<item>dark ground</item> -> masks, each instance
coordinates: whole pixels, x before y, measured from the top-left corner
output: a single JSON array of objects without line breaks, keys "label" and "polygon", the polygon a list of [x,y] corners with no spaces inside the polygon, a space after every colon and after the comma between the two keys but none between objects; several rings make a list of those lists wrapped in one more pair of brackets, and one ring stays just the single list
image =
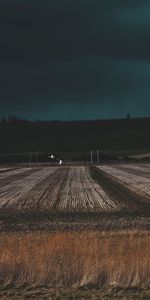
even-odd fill
[{"label": "dark ground", "polygon": [[[110,120],[88,121],[64,122],[57,121],[49,122],[15,122],[9,123],[5,122],[0,124],[0,162],[4,160],[7,161],[11,160],[8,155],[4,158],[2,154],[17,153],[25,153],[20,157],[18,157],[18,161],[25,162],[29,160],[26,154],[30,152],[44,154],[39,154],[38,159],[42,161],[48,161],[47,153],[52,152],[56,154],[56,157],[60,157],[66,159],[86,161],[90,160],[90,150],[94,149],[94,158],[96,161],[96,149],[100,150],[100,160],[112,159],[110,158],[122,154],[125,156],[129,154],[143,153],[150,152],[150,118],[136,118],[134,119],[122,119]],[[37,159],[36,155],[33,155],[33,162]],[[12,159],[17,160],[15,156]]]},{"label": "dark ground", "polygon": [[86,287],[81,289],[64,290],[58,289],[45,288],[45,287],[40,288],[36,287],[37,288],[33,288],[15,289],[11,288],[0,292],[0,299],[3,300],[23,300],[27,299],[31,300],[35,299],[36,300],[71,300],[80,300],[86,300],[90,299],[95,300],[150,300],[150,290],[144,289],[140,289],[130,288],[132,289],[111,288],[95,289]]}]

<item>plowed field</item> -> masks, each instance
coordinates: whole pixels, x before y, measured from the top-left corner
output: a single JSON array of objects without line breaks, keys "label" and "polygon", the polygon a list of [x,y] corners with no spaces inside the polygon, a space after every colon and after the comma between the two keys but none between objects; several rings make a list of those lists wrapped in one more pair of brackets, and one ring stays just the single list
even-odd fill
[{"label": "plowed field", "polygon": [[88,226],[115,227],[119,228],[119,225],[125,228],[129,226],[137,227],[143,225],[149,228],[150,196],[150,166],[136,165],[104,165],[95,167],[83,166],[50,167],[42,168],[20,168],[8,169],[4,168],[0,169],[0,229],[4,230],[9,227],[13,229],[13,223],[17,231],[18,225],[24,222],[27,227],[52,228],[52,223],[54,227],[63,228],[67,226],[76,227]]}]

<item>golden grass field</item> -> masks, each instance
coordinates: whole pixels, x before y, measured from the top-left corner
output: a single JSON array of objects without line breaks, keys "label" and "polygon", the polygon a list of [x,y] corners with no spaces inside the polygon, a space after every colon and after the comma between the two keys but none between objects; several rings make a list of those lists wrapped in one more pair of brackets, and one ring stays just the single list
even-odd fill
[{"label": "golden grass field", "polygon": [[83,232],[36,233],[27,233],[21,234],[17,233],[5,234],[1,235],[0,252],[1,287],[6,288],[14,286],[19,288],[27,286],[34,287],[45,286],[61,288],[73,288],[86,287],[98,289],[105,286],[127,288],[148,288],[150,285],[150,236],[148,232],[138,232],[134,231],[114,232],[109,233],[94,231],[81,231]]}]

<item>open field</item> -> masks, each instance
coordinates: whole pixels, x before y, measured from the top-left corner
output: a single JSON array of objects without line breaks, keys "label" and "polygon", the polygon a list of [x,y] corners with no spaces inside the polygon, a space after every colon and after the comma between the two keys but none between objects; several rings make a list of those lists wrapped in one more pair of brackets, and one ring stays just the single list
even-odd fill
[{"label": "open field", "polygon": [[131,166],[124,165],[122,166],[112,166],[114,167],[107,166],[99,167],[100,170],[102,170],[110,175],[125,186],[130,190],[134,192],[138,196],[142,198],[140,199],[147,199],[147,200],[149,204],[150,198],[150,169],[146,169],[143,167]]},{"label": "open field", "polygon": [[[0,189],[0,208],[24,210],[27,209],[48,209],[60,211],[91,211],[95,210],[104,211],[116,211],[121,209],[119,203],[112,202],[100,185],[93,181],[86,167],[73,167],[67,168],[45,168],[39,171],[29,170],[24,169],[20,170],[10,171],[1,176]],[[8,173],[11,173],[11,179],[8,185]],[[5,180],[4,180],[7,176],[7,185]],[[23,171],[23,177],[20,176]],[[15,178],[19,173],[19,177]]]},{"label": "open field", "polygon": [[150,223],[150,177],[150,167],[141,165],[111,165],[113,166],[105,165],[94,167],[76,166],[29,168],[10,169],[7,171],[0,173],[0,231],[11,230],[27,230],[47,229],[51,230],[64,229],[83,229],[88,228],[113,229],[127,229],[132,228],[149,229]]},{"label": "open field", "polygon": [[[23,299],[23,294],[32,299],[32,293],[39,293],[35,299],[39,299],[41,293],[48,295],[44,299],[57,299],[55,298],[49,298],[50,293],[56,294],[56,290],[66,289],[73,289],[72,294],[80,288],[80,293],[78,292],[78,296],[82,294],[82,298],[75,297],[69,298],[66,294],[66,299],[150,299],[141,296],[146,294],[150,297],[148,290],[150,285],[150,258],[149,254],[150,244],[150,237],[149,232],[123,231],[116,233],[110,233],[95,231],[84,231],[80,232],[49,233],[47,232],[41,233],[5,234],[1,236],[0,253],[1,251],[0,265],[1,273],[0,278],[0,282],[2,289],[0,293],[1,297],[13,294],[20,295],[19,299]],[[125,294],[132,295],[133,290],[129,291],[132,287],[137,298],[125,298],[120,296],[120,298],[113,298],[118,291],[114,288],[125,289]],[[93,294],[92,290],[95,290],[95,297],[91,298]],[[84,295],[81,289],[85,289],[86,293]],[[102,293],[105,298],[99,298]],[[23,287],[24,292],[19,293]],[[109,286],[109,291],[104,291]],[[55,286],[55,293],[53,289]]]},{"label": "open field", "polygon": [[73,166],[69,165],[58,167],[26,167],[0,168],[0,275],[0,296],[1,300],[12,299],[104,299],[123,300],[136,299],[150,300],[150,258],[149,254],[150,240],[150,165],[138,164],[112,164],[114,165],[84,166]]}]

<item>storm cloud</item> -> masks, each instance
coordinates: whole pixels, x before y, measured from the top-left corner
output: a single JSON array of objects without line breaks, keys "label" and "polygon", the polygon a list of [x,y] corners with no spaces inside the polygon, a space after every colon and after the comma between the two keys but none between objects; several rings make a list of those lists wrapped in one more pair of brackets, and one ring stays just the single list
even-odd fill
[{"label": "storm cloud", "polygon": [[128,112],[133,116],[150,116],[150,41],[149,37],[150,31],[150,1],[106,0],[78,0],[74,1],[66,0],[44,0],[38,1],[28,0],[20,1],[2,0],[0,6],[0,95],[1,115],[14,114],[31,118],[52,119],[84,119],[124,117]]}]

